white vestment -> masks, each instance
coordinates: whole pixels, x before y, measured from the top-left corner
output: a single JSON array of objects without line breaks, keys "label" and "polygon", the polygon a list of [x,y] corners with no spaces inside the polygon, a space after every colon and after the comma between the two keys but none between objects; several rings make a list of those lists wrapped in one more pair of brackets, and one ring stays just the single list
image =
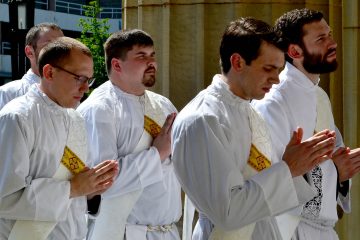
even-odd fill
[{"label": "white vestment", "polygon": [[[147,239],[179,239],[178,233],[175,226],[165,233],[158,231],[147,231],[147,225],[153,226],[170,225],[177,222],[181,215],[181,204],[180,187],[174,172],[172,161],[168,159],[161,163],[159,154],[156,148],[149,145],[147,149],[140,151],[134,151],[144,131],[145,95],[162,106],[164,116],[177,111],[169,100],[162,96],[147,90],[144,96],[136,96],[124,92],[108,81],[93,91],[89,98],[80,105],[77,110],[82,114],[86,122],[89,137],[89,158],[96,163],[109,159],[118,159],[120,164],[120,172],[113,186],[102,195],[104,200],[128,194],[141,190],[141,194],[130,213],[127,222],[126,233],[136,229],[143,232]],[[103,201],[99,213],[104,205],[107,201]],[[132,240],[131,236],[126,235],[128,240]]]},{"label": "white vestment", "polygon": [[[334,120],[331,112],[326,109],[331,110],[331,107],[328,98],[322,89],[305,76],[302,72],[289,63],[286,63],[285,69],[281,72],[280,77],[281,82],[273,87],[269,93],[261,100],[252,102],[253,106],[261,113],[269,126],[276,156],[281,156],[294,130],[298,127],[302,127],[304,131],[303,140],[311,137],[314,133],[326,128],[331,130],[335,130]],[[334,164],[331,160],[327,160],[306,174],[308,181],[316,192],[316,196],[304,205],[290,212],[290,214],[299,218],[300,222],[294,236],[295,239],[307,240],[316,239],[328,239],[330,240],[338,238],[333,228],[338,218],[336,209],[337,201],[337,172]],[[348,193],[346,197],[339,194],[340,203],[346,212],[350,211],[350,194]],[[325,114],[329,115],[327,119],[318,119],[319,115]],[[337,146],[342,146],[341,137],[338,137]],[[318,104],[318,98],[322,95],[322,103]]]},{"label": "white vestment", "polygon": [[195,231],[196,239],[206,240],[213,228],[206,221],[225,231],[230,231],[242,228],[252,223],[257,223],[251,239],[257,240],[266,239],[279,239],[279,234],[273,216],[295,207],[313,197],[313,192],[308,184],[301,178],[292,178],[286,163],[278,161],[269,168],[262,171],[245,180],[243,173],[248,161],[252,140],[252,134],[249,119],[249,102],[236,96],[228,89],[228,85],[222,80],[221,75],[215,75],[212,84],[205,90],[199,93],[178,115],[173,126],[172,139],[172,153],[175,169],[182,187],[195,206],[201,213],[201,218]]},{"label": "white vestment", "polygon": [[23,95],[27,93],[29,89],[33,84],[40,83],[40,77],[33,72],[31,68],[30,68],[24,76],[19,80],[12,81],[0,87],[0,110],[9,102],[13,99]]},{"label": "white vestment", "polygon": [[68,137],[68,132],[71,124],[68,111],[76,111],[63,108],[51,100],[34,85],[25,95],[16,99],[4,107],[0,112],[0,216],[0,239],[6,239],[16,220],[25,220],[57,222],[55,227],[48,237],[49,240],[82,239],[86,236],[86,220],[85,215],[87,207],[85,197],[70,198],[70,181],[52,178],[60,165]]}]

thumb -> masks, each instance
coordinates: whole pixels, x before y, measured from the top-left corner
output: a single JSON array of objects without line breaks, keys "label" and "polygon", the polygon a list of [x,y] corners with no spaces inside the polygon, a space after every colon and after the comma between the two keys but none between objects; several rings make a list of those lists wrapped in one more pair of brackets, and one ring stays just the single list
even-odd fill
[{"label": "thumb", "polygon": [[302,142],[303,134],[303,129],[300,127],[298,127],[297,130],[297,140],[298,142],[296,143],[300,144]]},{"label": "thumb", "polygon": [[298,143],[298,133],[297,131],[293,131],[293,134],[288,144],[288,146],[297,145]]},{"label": "thumb", "polygon": [[336,157],[344,153],[348,153],[349,149],[350,148],[344,147],[340,147],[331,155],[334,157]]},{"label": "thumb", "polygon": [[85,166],[81,172],[86,172],[90,170],[91,169],[87,166]]},{"label": "thumb", "polygon": [[293,130],[293,134],[288,144],[289,145],[297,145],[301,143],[303,135],[303,129],[298,127],[294,132]]}]

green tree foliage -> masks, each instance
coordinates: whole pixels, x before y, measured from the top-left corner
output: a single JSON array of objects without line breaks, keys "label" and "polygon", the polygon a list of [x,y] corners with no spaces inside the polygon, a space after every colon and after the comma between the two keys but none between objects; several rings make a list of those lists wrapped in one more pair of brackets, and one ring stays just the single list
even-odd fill
[{"label": "green tree foliage", "polygon": [[94,64],[94,77],[96,78],[95,82],[91,88],[95,88],[100,85],[104,82],[108,80],[107,74],[106,73],[105,62],[103,45],[108,37],[110,36],[109,30],[110,26],[108,23],[109,19],[99,19],[100,14],[101,10],[98,0],[93,0],[95,1],[90,1],[88,5],[82,5],[85,10],[85,16],[88,18],[80,18],[79,25],[82,29],[81,36],[79,40],[87,46],[90,50],[93,56]]}]

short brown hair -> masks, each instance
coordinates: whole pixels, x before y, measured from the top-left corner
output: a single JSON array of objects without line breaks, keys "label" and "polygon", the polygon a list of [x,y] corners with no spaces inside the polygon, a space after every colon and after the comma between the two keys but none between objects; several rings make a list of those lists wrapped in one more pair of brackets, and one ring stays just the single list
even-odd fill
[{"label": "short brown hair", "polygon": [[67,37],[60,37],[48,44],[40,51],[38,63],[39,71],[41,78],[43,75],[42,70],[45,65],[48,64],[52,65],[56,65],[60,63],[66,59],[70,54],[73,49],[77,49],[87,56],[92,57],[92,55],[88,47],[79,41],[75,39]]},{"label": "short brown hair", "polygon": [[131,30],[126,30],[113,33],[107,40],[104,45],[105,56],[106,68],[108,75],[111,71],[111,62],[112,58],[119,58],[125,60],[128,51],[130,51],[135,45],[142,46],[153,46],[154,44],[151,36],[147,33],[141,30],[137,29]]},{"label": "short brown hair", "polygon": [[45,22],[36,25],[31,28],[30,29],[27,34],[25,40],[25,45],[27,45],[32,46],[35,51],[37,47],[37,42],[39,38],[40,33],[48,31],[49,29],[61,32],[62,34],[62,30],[57,24],[53,23]]},{"label": "short brown hair", "polygon": [[231,65],[230,58],[232,54],[236,53],[240,54],[245,61],[248,66],[249,64],[259,56],[259,52],[261,44],[264,41],[273,45],[282,50],[284,50],[282,46],[278,44],[279,39],[270,25],[263,21],[250,17],[246,17],[235,20],[229,23],[224,32],[222,38],[220,46],[220,64],[222,72],[226,74],[230,71]]}]

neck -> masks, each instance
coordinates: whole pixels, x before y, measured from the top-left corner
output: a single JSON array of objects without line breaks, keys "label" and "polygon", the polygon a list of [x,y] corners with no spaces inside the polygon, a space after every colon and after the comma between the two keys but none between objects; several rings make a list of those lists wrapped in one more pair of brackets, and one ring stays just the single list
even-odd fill
[{"label": "neck", "polygon": [[31,64],[31,68],[34,74],[35,74],[40,77],[40,74],[38,68],[36,66],[36,64],[35,66],[32,62]]},{"label": "neck", "polygon": [[294,61],[293,64],[296,68],[304,74],[309,80],[313,82],[313,84],[317,84],[318,82],[318,81],[320,74],[316,74],[310,73],[304,69],[303,65],[301,63]]},{"label": "neck", "polygon": [[43,80],[42,79],[39,85],[39,89],[50,99],[56,103],[60,106],[60,105],[56,100],[56,99],[51,93],[51,92],[44,82],[41,82],[45,80]]},{"label": "neck", "polygon": [[136,87],[132,85],[127,83],[127,82],[120,79],[115,78],[111,76],[110,75],[110,80],[112,83],[113,84],[119,88],[124,92],[137,96],[141,96],[144,95],[146,87]]},{"label": "neck", "polygon": [[230,91],[235,95],[245,100],[249,100],[249,98],[245,95],[244,91],[239,83],[239,81],[236,81],[236,77],[240,78],[238,77],[240,76],[236,76],[231,72],[233,71],[229,71],[226,75],[223,73],[221,75],[222,80],[226,83],[228,84],[229,88]]}]

